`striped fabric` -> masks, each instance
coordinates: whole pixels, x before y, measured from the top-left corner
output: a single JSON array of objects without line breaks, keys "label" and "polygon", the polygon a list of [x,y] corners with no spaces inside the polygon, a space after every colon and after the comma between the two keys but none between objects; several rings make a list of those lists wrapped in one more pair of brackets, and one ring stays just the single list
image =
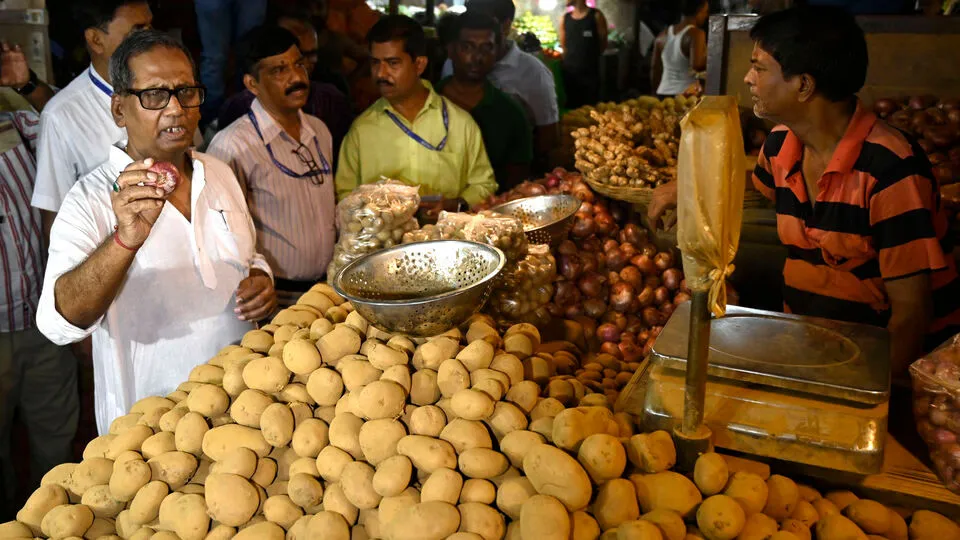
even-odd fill
[{"label": "striped fabric", "polygon": [[36,173],[36,162],[32,153],[39,131],[39,117],[33,111],[19,111],[11,113],[0,113],[0,332],[21,331],[32,327],[40,294],[44,263],[43,259],[42,232],[39,211],[31,207],[30,201]]},{"label": "striped fabric", "polygon": [[[323,162],[332,163],[332,137],[322,120],[301,112],[301,141],[294,141],[265,110],[258,99],[250,106],[263,135],[262,139],[246,114],[217,134],[207,149],[207,153],[227,163],[235,173],[245,194],[257,231],[258,251],[264,255],[278,278],[302,281],[319,280],[324,274],[331,259],[336,238],[334,180],[332,173],[323,175],[324,183],[316,186],[309,178],[297,178],[287,175],[273,161],[264,142],[269,143],[275,160],[294,173],[303,174],[310,169],[295,154],[301,142],[320,168]],[[324,159],[317,155],[318,145]]]},{"label": "striped fabric", "polygon": [[849,126],[818,183],[817,203],[811,206],[802,172],[802,143],[788,128],[779,125],[767,138],[752,179],[756,188],[775,202],[780,240],[789,249],[784,271],[785,310],[799,314],[885,326],[889,320],[890,308],[884,282],[930,272],[934,303],[934,323],[930,329],[929,344],[937,344],[960,331],[960,283],[947,236],[948,220],[940,205],[938,187],[925,154],[915,143],[859,105]]}]

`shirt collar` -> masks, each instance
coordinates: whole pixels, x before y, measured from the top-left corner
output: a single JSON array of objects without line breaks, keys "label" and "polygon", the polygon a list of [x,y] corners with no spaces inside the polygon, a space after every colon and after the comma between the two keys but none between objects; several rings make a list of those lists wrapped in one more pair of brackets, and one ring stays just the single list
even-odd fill
[{"label": "shirt collar", "polygon": [[[264,107],[258,98],[255,98],[251,105],[250,109],[252,113],[256,118],[260,131],[262,137],[265,144],[271,143],[284,132],[283,128],[279,125]],[[306,121],[304,113],[301,109],[298,113],[301,125],[301,141],[310,141],[315,137],[315,133]]]},{"label": "shirt collar", "polygon": [[508,40],[508,51],[497,63],[498,66],[509,67],[519,67],[520,58],[523,53],[516,44],[516,42],[512,40]]},{"label": "shirt collar", "polygon": [[837,146],[824,172],[831,172],[845,174],[850,173],[861,152],[864,143],[877,121],[876,115],[864,107],[862,103],[858,98],[856,109],[844,134]]},{"label": "shirt collar", "polygon": [[[431,109],[441,110],[442,106],[442,97],[436,91],[431,83],[425,80],[421,80],[422,85],[430,92],[421,111],[417,113],[417,118],[422,115],[427,113]],[[394,109],[385,98],[380,98],[376,104],[380,112],[385,112],[388,110],[398,116],[398,118],[402,118],[399,112]]]},{"label": "shirt collar", "polygon": [[112,97],[114,91],[112,85],[100,76],[91,63],[87,71],[87,76],[97,92],[104,95],[109,98]]}]

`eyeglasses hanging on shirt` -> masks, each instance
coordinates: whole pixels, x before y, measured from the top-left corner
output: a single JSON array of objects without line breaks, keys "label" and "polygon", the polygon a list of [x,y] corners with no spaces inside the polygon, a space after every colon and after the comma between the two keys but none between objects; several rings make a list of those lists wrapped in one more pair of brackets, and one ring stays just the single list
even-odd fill
[{"label": "eyeglasses hanging on shirt", "polygon": [[315,185],[322,185],[324,182],[324,176],[330,174],[332,169],[320,149],[316,135],[314,138],[314,142],[317,154],[322,166],[318,166],[316,162],[313,158],[308,147],[298,140],[298,147],[292,153],[296,155],[303,165],[307,165],[308,171],[304,173],[297,173],[278,161],[275,156],[270,144],[266,142],[259,127],[259,123],[251,110],[247,114],[250,119],[254,128],[261,140],[265,145],[268,154],[276,167],[287,176],[300,179],[307,178]]},{"label": "eyeglasses hanging on shirt", "polygon": [[434,146],[415,133],[409,128],[398,118],[394,114],[388,110],[384,111],[387,115],[404,133],[415,141],[429,150],[438,152],[443,150],[447,141],[449,130],[449,123],[448,110],[446,101],[441,97],[442,107],[442,114],[444,129],[444,136],[438,145]]}]

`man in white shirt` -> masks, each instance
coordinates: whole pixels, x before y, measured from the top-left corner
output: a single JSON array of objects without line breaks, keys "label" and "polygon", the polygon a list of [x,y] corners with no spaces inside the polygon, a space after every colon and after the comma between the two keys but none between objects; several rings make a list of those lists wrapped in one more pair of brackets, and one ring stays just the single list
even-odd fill
[{"label": "man in white shirt", "polygon": [[297,38],[289,31],[278,26],[270,25],[256,28],[244,37],[238,50],[238,60],[244,71],[244,85],[256,97],[248,112],[216,135],[206,152],[230,165],[243,188],[257,231],[258,251],[263,253],[274,271],[279,303],[283,306],[294,304],[299,297],[322,278],[331,260],[336,239],[334,183],[332,173],[332,137],[326,125],[318,118],[301,112],[310,91],[310,82]]},{"label": "man in white shirt", "polygon": [[[521,50],[513,40],[503,38],[500,48],[497,61],[488,77],[491,83],[502,91],[516,98],[524,108],[532,125],[535,125],[535,155],[545,159],[554,151],[558,143],[559,133],[559,109],[553,75],[549,68],[536,57]],[[496,18],[501,25],[504,38],[512,35],[513,24],[516,8],[512,0],[472,0],[467,3],[467,10],[476,11]],[[452,62],[448,60],[443,67],[442,73],[444,78],[454,75]],[[548,167],[548,163],[542,162],[535,165],[544,170]]]},{"label": "man in white shirt", "polygon": [[[125,413],[134,402],[146,396],[169,393],[185,380],[193,367],[206,361],[225,345],[237,342],[252,324],[272,312],[276,303],[270,268],[255,250],[256,234],[239,186],[230,168],[217,159],[190,150],[205,92],[198,86],[195,66],[186,47],[165,33],[147,30],[133,33],[117,48],[111,63],[111,73],[117,92],[112,99],[112,111],[117,124],[126,129],[130,139],[109,149],[109,160],[74,184],[65,199],[52,230],[49,258],[37,317],[38,328],[52,341],[61,345],[93,336],[96,417],[99,433],[106,433],[112,419]],[[168,193],[170,173],[180,178]]]},{"label": "man in white shirt", "polygon": [[36,185],[32,198],[32,205],[42,210],[44,229],[48,236],[54,218],[67,193],[76,181],[106,160],[110,146],[126,138],[124,129],[116,125],[110,112],[110,104],[113,91],[108,73],[110,55],[130,32],[149,27],[152,21],[152,14],[147,0],[84,0],[73,5],[76,23],[84,30],[84,36],[92,64],[48,102],[41,115],[41,131],[37,154],[37,170]]}]

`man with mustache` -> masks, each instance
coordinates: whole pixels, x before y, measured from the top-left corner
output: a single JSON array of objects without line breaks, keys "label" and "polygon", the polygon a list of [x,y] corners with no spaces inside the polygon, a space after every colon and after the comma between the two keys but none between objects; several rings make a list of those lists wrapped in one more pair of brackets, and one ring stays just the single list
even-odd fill
[{"label": "man with mustache", "polygon": [[279,303],[284,306],[292,304],[322,277],[332,257],[336,236],[331,134],[323,121],[302,111],[310,90],[306,61],[292,32],[278,26],[264,26],[253,30],[242,40],[238,57],[244,71],[244,84],[255,98],[248,112],[216,135],[208,149],[209,153],[228,163],[236,175],[245,194],[258,234],[258,251],[264,254],[275,273]]},{"label": "man with mustache", "polygon": [[226,345],[237,342],[258,321],[272,312],[276,304],[270,268],[255,250],[256,233],[236,178],[225,163],[190,149],[205,95],[189,52],[178,40],[155,30],[131,33],[118,47],[109,64],[115,90],[110,106],[116,125],[127,130],[128,139],[110,148],[108,160],[76,183],[68,193],[53,225],[48,262],[37,315],[37,326],[48,339],[61,345],[93,336],[96,417],[100,434],[107,433],[110,422],[143,397],[173,392],[195,366],[207,361]]},{"label": "man with mustache", "polygon": [[431,85],[420,78],[427,65],[426,42],[422,27],[411,18],[399,15],[385,16],[372,28],[368,36],[371,49],[371,68],[382,97],[357,118],[343,143],[336,179],[337,195],[341,199],[359,185],[378,181],[382,176],[421,186],[420,195],[440,195],[446,199],[461,199],[471,205],[478,203],[496,191],[497,187],[479,128],[468,112],[436,93]]},{"label": "man with mustache", "polygon": [[472,10],[458,16],[453,23],[455,36],[448,48],[454,69],[453,76],[440,82],[436,88],[441,94],[470,112],[480,128],[488,155],[501,191],[509,190],[530,176],[530,163],[533,159],[532,130],[521,107],[514,99],[495,87],[487,78],[493,67],[497,50],[502,39],[501,27],[493,17]]}]

